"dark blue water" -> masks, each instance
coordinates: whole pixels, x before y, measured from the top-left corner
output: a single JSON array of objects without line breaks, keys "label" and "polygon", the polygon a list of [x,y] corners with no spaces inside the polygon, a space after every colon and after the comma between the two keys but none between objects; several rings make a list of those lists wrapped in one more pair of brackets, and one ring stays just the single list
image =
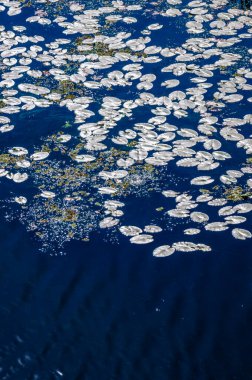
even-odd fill
[{"label": "dark blue water", "polygon": [[251,317],[252,313],[251,290],[252,258],[247,245],[242,251],[235,242],[227,251],[223,243],[217,252],[209,254],[175,254],[167,260],[156,260],[146,248],[125,245],[115,246],[96,238],[92,243],[70,243],[65,257],[60,257],[38,254],[36,244],[18,222],[7,224],[2,222],[0,246],[1,274],[1,306],[0,310],[1,326],[1,379],[59,379],[63,373],[65,379],[156,379],[160,380],[173,379],[252,379],[251,350]]},{"label": "dark blue water", "polygon": [[[5,221],[5,205],[0,214],[0,380],[51,380],[55,379],[80,380],[252,380],[252,364],[251,360],[252,344],[252,255],[251,242],[231,240],[230,231],[218,233],[200,233],[200,242],[205,242],[213,247],[213,252],[187,253],[177,252],[165,259],[154,258],[151,251],[158,246],[181,240],[181,228],[175,227],[155,237],[155,244],[140,246],[130,244],[126,237],[119,237],[118,242],[113,244],[100,232],[91,233],[89,242],[70,241],[62,251],[40,253],[41,245],[19,220]],[[11,146],[24,146],[29,149],[41,143],[40,138],[59,130],[66,120],[73,120],[73,115],[56,106],[46,110],[14,115],[15,131],[1,135],[0,149]],[[128,199],[128,213],[123,220],[124,224],[144,225],[150,220],[153,209],[167,201],[159,194],[152,197],[142,199],[134,197]],[[164,45],[175,46],[181,43],[184,31],[174,26],[174,21],[161,19],[168,29],[173,27],[173,32],[164,36],[162,29],[155,34],[152,43],[158,45],[161,38]],[[172,162],[169,168],[171,175],[182,177],[181,191],[198,172],[194,169],[178,168]],[[221,166],[215,172],[216,177],[244,159],[244,151],[236,150],[230,167],[228,162],[221,162]],[[6,187],[1,181],[1,199],[7,197],[17,186],[9,181]],[[161,63],[154,66],[153,72],[158,75],[157,83],[161,83],[167,75],[160,74]],[[125,99],[132,95],[117,87],[112,94]],[[35,191],[31,182],[27,181],[18,188],[26,189],[30,195]],[[226,116],[236,116],[237,104],[229,106]],[[239,105],[241,116],[250,112],[248,103]],[[189,74],[180,78],[182,89],[189,86]],[[10,27],[29,15],[29,10],[9,23]],[[194,129],[195,121],[193,116],[186,121],[186,127]],[[149,13],[148,23],[161,21]],[[134,123],[142,120],[142,109],[134,118]],[[58,30],[54,30],[55,34],[48,33],[48,39],[57,37]],[[228,142],[223,142],[223,150],[230,151]],[[252,228],[249,217],[243,228]],[[175,120],[178,127],[183,126],[184,120]],[[36,34],[41,30],[35,25],[31,25]],[[216,211],[208,209],[211,220]],[[198,237],[192,236],[189,241],[198,242]],[[158,92],[158,96],[165,94],[166,89],[161,87],[162,93]],[[144,21],[140,21],[139,30],[144,28]],[[218,75],[214,80],[219,81],[222,75]],[[167,58],[167,65],[173,61]],[[148,209],[151,202],[152,210]]]}]

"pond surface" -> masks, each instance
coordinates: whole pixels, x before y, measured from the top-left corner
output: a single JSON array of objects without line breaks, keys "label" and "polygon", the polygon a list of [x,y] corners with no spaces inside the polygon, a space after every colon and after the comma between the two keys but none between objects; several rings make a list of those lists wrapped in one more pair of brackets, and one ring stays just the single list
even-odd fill
[{"label": "pond surface", "polygon": [[81,1],[0,1],[0,272],[0,380],[23,380],[196,380],[252,380],[251,348],[252,288],[252,182],[251,95],[252,13],[249,2],[202,1]]}]

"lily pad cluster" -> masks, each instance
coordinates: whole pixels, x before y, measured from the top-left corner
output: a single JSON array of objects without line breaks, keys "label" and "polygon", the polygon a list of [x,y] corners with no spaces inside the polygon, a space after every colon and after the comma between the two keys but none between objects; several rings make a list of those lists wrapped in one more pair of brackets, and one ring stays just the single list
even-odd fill
[{"label": "lily pad cluster", "polygon": [[[252,114],[247,112],[251,101],[252,77],[250,40],[252,36],[252,11],[248,5],[239,8],[224,0],[194,1],[184,2],[180,0],[154,1],[90,1],[68,2],[63,0],[9,1],[2,0],[0,4],[0,71],[0,137],[3,141],[0,157],[0,184],[9,194],[5,200],[9,206],[7,218],[16,217],[41,240],[43,247],[50,250],[53,245],[61,246],[72,239],[87,240],[93,235],[107,231],[112,240],[120,242],[127,238],[130,244],[152,244],[154,257],[168,256],[175,252],[209,252],[211,248],[201,235],[224,231],[232,238],[243,240],[251,238],[250,228],[237,228],[237,224],[248,224],[252,208],[252,143],[251,134]],[[39,111],[44,115],[43,109],[63,115],[67,112],[72,116],[49,133],[41,129],[41,135],[31,144],[11,144],[19,128],[25,128],[25,120]],[[132,211],[137,203],[143,214],[141,221],[137,222]],[[180,231],[174,240],[172,230]],[[164,244],[155,246],[163,238]]]}]

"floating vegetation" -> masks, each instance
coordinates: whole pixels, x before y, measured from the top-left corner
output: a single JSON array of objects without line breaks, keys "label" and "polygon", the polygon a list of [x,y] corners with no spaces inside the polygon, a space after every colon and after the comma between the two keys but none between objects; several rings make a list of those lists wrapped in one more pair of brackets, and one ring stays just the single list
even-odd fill
[{"label": "floating vegetation", "polygon": [[234,186],[224,191],[224,195],[227,200],[232,200],[230,201],[237,202],[243,200],[247,200],[252,199],[252,191],[244,189],[243,187],[239,186]]},{"label": "floating vegetation", "polygon": [[196,244],[192,242],[184,241],[180,242],[178,242],[174,243],[172,247],[177,251],[186,252],[203,251],[207,251],[205,252],[211,251],[211,248],[208,246],[204,244]]},{"label": "floating vegetation", "polygon": [[136,244],[145,244],[152,243],[154,240],[152,236],[153,235],[145,234],[139,234],[141,235],[137,235],[130,238],[130,242]]},{"label": "floating vegetation", "polygon": [[[73,239],[88,241],[91,233],[99,233],[128,240],[131,244],[151,244],[163,236],[167,240],[165,244],[153,249],[153,257],[165,257],[177,252],[211,251],[210,245],[186,241],[173,242],[172,228],[180,229],[181,236],[217,232],[223,231],[241,241],[251,237],[251,231],[230,226],[248,222],[252,209],[250,201],[252,197],[252,142],[250,130],[252,114],[246,113],[252,100],[250,93],[252,86],[251,53],[248,41],[252,36],[252,12],[248,1],[230,4],[219,0],[181,2],[172,0],[156,2],[140,1],[90,1],[69,2],[62,0],[4,2],[1,2],[0,48],[0,135],[2,139],[0,158],[0,180],[8,207],[6,219],[17,218],[40,240],[44,250],[57,249]],[[247,218],[239,214],[248,214]]]},{"label": "floating vegetation", "polygon": [[251,232],[247,230],[243,229],[236,228],[232,230],[232,234],[236,239],[245,240],[248,238],[251,238],[252,236]]},{"label": "floating vegetation", "polygon": [[174,253],[175,252],[175,248],[172,247],[168,245],[164,245],[159,247],[155,249],[154,248],[153,255],[153,256],[158,257],[165,257],[170,255]]}]

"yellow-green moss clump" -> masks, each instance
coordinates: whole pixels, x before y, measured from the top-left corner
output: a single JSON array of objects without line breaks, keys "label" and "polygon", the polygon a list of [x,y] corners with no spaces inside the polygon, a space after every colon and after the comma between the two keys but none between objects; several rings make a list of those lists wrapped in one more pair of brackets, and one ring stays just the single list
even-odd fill
[{"label": "yellow-green moss clump", "polygon": [[236,186],[225,190],[224,195],[226,199],[236,202],[238,201],[250,199],[252,198],[252,192],[244,190],[243,188],[239,186]]}]

